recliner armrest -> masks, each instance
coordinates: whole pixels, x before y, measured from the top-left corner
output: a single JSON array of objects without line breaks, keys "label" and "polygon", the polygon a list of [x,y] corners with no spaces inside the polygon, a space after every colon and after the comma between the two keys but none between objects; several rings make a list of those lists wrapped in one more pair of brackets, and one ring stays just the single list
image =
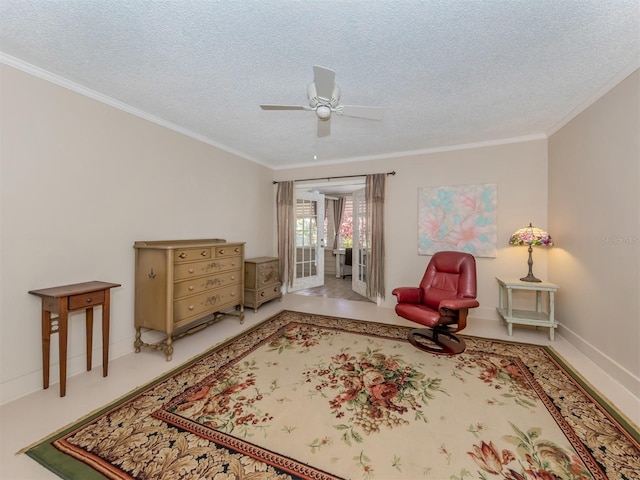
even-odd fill
[{"label": "recliner armrest", "polygon": [[479,307],[479,302],[475,299],[449,299],[445,300],[442,300],[439,305],[439,309],[457,310]]},{"label": "recliner armrest", "polygon": [[422,291],[419,287],[396,287],[391,293],[397,297],[398,303],[404,303],[417,304],[421,303]]}]

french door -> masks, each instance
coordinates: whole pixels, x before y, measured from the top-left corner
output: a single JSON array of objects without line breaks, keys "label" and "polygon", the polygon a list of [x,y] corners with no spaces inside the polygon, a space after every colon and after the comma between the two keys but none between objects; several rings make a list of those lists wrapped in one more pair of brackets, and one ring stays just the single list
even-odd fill
[{"label": "french door", "polygon": [[[353,254],[352,277],[352,290],[362,296],[367,297],[367,283],[366,272],[367,258],[370,258],[370,236],[367,221],[367,208],[364,188],[353,193]],[[377,300],[370,298],[374,302]]]},{"label": "french door", "polygon": [[297,190],[296,194],[295,213],[295,277],[292,285],[287,291],[293,291],[320,286],[324,285],[324,240],[323,236],[324,226],[324,194]]}]

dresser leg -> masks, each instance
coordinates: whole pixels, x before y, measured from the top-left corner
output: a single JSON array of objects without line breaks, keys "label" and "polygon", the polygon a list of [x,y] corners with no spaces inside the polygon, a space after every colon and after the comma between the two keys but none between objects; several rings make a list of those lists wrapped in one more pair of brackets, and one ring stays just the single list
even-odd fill
[{"label": "dresser leg", "polygon": [[139,353],[141,350],[142,345],[143,347],[143,343],[141,340],[141,327],[137,327],[135,328],[136,332],[135,335],[134,348],[135,353]]},{"label": "dresser leg", "polygon": [[167,362],[171,361],[172,360],[172,356],[174,349],[172,345],[172,337],[168,334],[166,341],[166,350],[165,348]]}]

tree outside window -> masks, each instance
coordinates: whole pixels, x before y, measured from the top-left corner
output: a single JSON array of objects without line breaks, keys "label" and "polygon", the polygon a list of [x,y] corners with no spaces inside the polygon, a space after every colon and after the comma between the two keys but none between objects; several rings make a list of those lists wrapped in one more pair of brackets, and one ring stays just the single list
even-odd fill
[{"label": "tree outside window", "polygon": [[353,218],[350,214],[349,216],[344,218],[339,230],[340,246],[346,248],[353,247]]}]

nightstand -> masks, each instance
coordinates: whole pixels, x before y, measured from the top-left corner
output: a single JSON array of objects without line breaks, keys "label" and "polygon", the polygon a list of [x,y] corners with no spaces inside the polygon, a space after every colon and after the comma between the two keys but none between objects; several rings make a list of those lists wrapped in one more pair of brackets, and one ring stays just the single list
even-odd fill
[{"label": "nightstand", "polygon": [[[554,316],[554,295],[560,286],[547,282],[525,282],[518,279],[510,278],[503,279],[495,277],[499,284],[499,305],[497,310],[501,318],[506,322],[509,336],[513,335],[513,324],[531,325],[549,328],[549,337],[552,342],[554,339],[554,332],[557,327]],[[525,290],[535,292],[536,302],[536,310],[518,310],[513,308],[513,290]],[[543,307],[543,293],[546,293],[547,300],[546,311]]]},{"label": "nightstand", "polygon": [[244,264],[245,276],[245,280],[244,301],[245,307],[253,307],[255,313],[261,304],[276,298],[281,299],[282,295],[281,289],[282,285],[279,275],[279,259],[276,257],[258,257],[256,258],[246,259]]}]

